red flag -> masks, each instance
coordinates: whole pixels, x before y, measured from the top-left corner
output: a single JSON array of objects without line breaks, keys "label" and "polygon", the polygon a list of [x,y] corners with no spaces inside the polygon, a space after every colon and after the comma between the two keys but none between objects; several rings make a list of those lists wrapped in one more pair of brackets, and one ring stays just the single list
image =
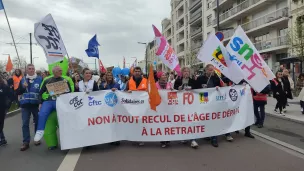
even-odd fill
[{"label": "red flag", "polygon": [[123,59],[123,68],[127,67],[126,66],[125,56]]},{"label": "red flag", "polygon": [[99,60],[99,68],[101,73],[106,73],[107,71],[104,67],[100,59]]},{"label": "red flag", "polygon": [[153,67],[154,66],[150,65],[150,70],[148,80],[148,90],[149,98],[150,108],[155,111],[156,111],[156,107],[161,103],[161,98],[159,94],[158,90],[156,86],[155,79],[154,81]]},{"label": "red flag", "polygon": [[214,70],[216,74],[219,78],[220,80],[220,84],[222,88],[223,86],[224,88],[225,84],[221,78],[221,71],[219,69],[215,68],[214,69]]},{"label": "red flag", "polygon": [[6,67],[6,71],[9,72],[13,69],[13,66],[10,56],[8,56],[8,59]]}]

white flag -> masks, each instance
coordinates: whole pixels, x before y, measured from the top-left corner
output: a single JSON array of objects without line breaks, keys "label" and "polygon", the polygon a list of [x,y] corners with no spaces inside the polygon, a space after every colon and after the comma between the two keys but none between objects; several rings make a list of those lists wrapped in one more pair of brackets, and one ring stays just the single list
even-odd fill
[{"label": "white flag", "polygon": [[44,50],[47,59],[47,63],[50,64],[58,62],[63,60],[64,56],[67,55],[66,49],[63,42],[58,29],[53,19],[51,14],[49,14],[36,24],[35,22],[34,29],[35,27],[34,34],[35,38],[38,43]]},{"label": "white flag", "polygon": [[215,67],[224,75],[232,81],[237,84],[243,79],[243,75],[240,73],[231,74],[229,68],[229,55],[226,49],[216,36],[215,34],[210,34],[208,38],[204,43],[199,52],[197,58],[203,62],[207,63],[211,63]]},{"label": "white flag", "polygon": [[263,59],[261,57],[259,53],[250,40],[240,25],[236,31],[234,35],[231,39],[226,48],[229,53],[233,63],[234,63],[234,67],[235,71],[239,71],[241,69],[243,75],[245,80],[250,84],[252,88],[259,92],[263,90],[275,76]]}]

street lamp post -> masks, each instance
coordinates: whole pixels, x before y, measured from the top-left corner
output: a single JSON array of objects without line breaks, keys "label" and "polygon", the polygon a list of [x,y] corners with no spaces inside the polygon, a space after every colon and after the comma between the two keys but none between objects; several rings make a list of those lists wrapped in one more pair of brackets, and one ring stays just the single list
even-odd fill
[{"label": "street lamp post", "polygon": [[[148,63],[147,58],[147,50],[145,50],[145,70],[147,75],[148,72],[147,67]],[[147,44],[147,43],[142,42],[138,42],[138,44],[142,44],[145,45],[146,48]]]}]

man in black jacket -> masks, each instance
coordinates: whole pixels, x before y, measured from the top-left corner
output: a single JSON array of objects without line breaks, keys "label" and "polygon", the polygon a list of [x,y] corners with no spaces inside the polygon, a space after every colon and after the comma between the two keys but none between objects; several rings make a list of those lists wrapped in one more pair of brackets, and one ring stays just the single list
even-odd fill
[{"label": "man in black jacket", "polygon": [[[208,64],[205,68],[205,74],[197,78],[196,84],[197,88],[212,88],[216,87],[218,90],[218,87],[221,87],[221,80],[218,75],[217,76],[214,72],[214,67],[212,64]],[[211,138],[211,142],[212,146],[217,147],[218,147],[218,141],[216,136],[212,137]],[[230,133],[226,134],[225,134],[227,141],[232,142],[233,140],[233,139]]]}]

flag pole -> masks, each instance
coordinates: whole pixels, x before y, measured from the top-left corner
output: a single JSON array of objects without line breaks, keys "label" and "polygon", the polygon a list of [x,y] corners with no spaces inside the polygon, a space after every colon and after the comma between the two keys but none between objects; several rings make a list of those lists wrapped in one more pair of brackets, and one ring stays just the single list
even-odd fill
[{"label": "flag pole", "polygon": [[9,21],[7,15],[5,8],[3,8],[5,16],[6,16],[6,18],[9,28],[11,35],[14,45],[18,59],[19,63],[18,68],[20,68],[21,63],[18,52],[15,41],[12,31]]}]

